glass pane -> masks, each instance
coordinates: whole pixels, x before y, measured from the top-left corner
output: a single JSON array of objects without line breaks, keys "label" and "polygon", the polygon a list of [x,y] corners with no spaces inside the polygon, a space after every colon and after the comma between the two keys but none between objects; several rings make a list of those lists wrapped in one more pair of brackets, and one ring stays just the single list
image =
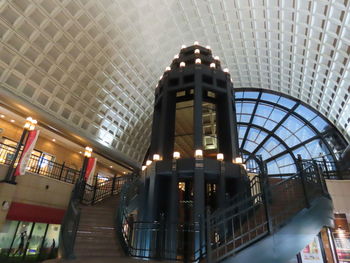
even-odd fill
[{"label": "glass pane", "polygon": [[30,241],[28,247],[26,257],[26,259],[33,259],[33,260],[37,258],[40,252],[42,241],[44,237],[47,224],[41,223],[36,223],[34,226],[34,227]]},{"label": "glass pane", "polygon": [[269,117],[273,109],[272,107],[265,104],[259,103],[259,104],[256,111],[256,115],[263,116],[267,118],[268,117]]},{"label": "glass pane", "polygon": [[243,92],[234,92],[235,97],[236,99],[243,98]]},{"label": "glass pane", "polygon": [[279,101],[278,100],[278,104],[279,104],[290,109],[296,104],[296,102],[292,100],[282,97],[281,97]]},{"label": "glass pane", "polygon": [[299,120],[295,117],[293,116],[289,116],[285,122],[284,121],[283,126],[293,133],[300,129],[304,124],[303,122]]},{"label": "glass pane", "polygon": [[242,105],[242,113],[251,114],[252,114],[253,110],[255,106],[255,103],[250,103],[244,102]]},{"label": "glass pane", "polygon": [[259,93],[260,92],[244,92],[244,98],[249,98],[256,99],[258,97]]},{"label": "glass pane", "polygon": [[183,102],[176,103],[175,138],[174,147],[174,151],[180,151],[183,158],[193,157],[194,151],[193,152],[194,147],[193,132],[193,101],[187,101]]},{"label": "glass pane", "polygon": [[316,113],[315,113],[311,110],[302,105],[300,105],[296,108],[295,112],[297,113],[304,118],[309,121],[313,119],[316,115]]},{"label": "glass pane", "polygon": [[305,141],[317,135],[316,134],[316,133],[307,126],[305,126],[300,129],[300,130],[296,132],[296,136],[302,141]]},{"label": "glass pane", "polygon": [[264,100],[271,102],[277,103],[276,102],[279,100],[280,96],[269,93],[262,93],[261,99]]},{"label": "glass pane", "polygon": [[309,151],[312,158],[317,158],[323,156],[325,156],[329,154],[329,152],[326,146],[321,140],[317,139],[305,145],[305,146],[308,150]]},{"label": "glass pane", "polygon": [[9,250],[19,222],[17,221],[13,221],[7,220],[2,227],[0,234],[0,262],[5,262],[5,258],[7,258],[7,253],[8,255]]},{"label": "glass pane", "polygon": [[318,131],[322,132],[326,130],[330,126],[327,121],[325,121],[322,117],[318,116],[313,120],[312,119],[311,124],[315,126],[316,127]]},{"label": "glass pane", "polygon": [[60,225],[54,224],[50,224],[47,232],[43,246],[41,250],[41,255],[40,259],[42,260],[52,258],[56,258],[59,244],[59,237]]},{"label": "glass pane", "polygon": [[212,154],[216,154],[218,149],[217,142],[216,120],[216,105],[212,103],[206,102],[202,105],[203,128],[203,140],[204,152],[204,156],[207,157],[211,156]]},{"label": "glass pane", "polygon": [[295,154],[296,159],[298,155],[301,155],[301,158],[304,159],[310,159],[312,158],[308,150],[303,146],[302,146],[297,149],[293,151],[294,156]]},{"label": "glass pane", "polygon": [[14,258],[20,261],[23,255],[25,248],[33,223],[31,222],[23,222],[21,221],[16,233],[14,242],[9,257]]},{"label": "glass pane", "polygon": [[247,128],[247,126],[245,126],[239,125],[238,128],[238,137],[242,139],[244,138]]}]

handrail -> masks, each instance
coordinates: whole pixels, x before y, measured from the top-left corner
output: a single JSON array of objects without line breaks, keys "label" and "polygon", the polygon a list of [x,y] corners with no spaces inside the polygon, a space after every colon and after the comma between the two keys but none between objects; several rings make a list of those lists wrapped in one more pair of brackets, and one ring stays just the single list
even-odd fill
[{"label": "handrail", "polygon": [[[71,194],[71,198],[62,223],[60,233],[60,253],[64,259],[74,259],[74,247],[76,234],[79,226],[80,217],[81,209],[81,204],[92,205],[112,195],[119,194],[124,183],[131,181],[134,176],[129,174],[122,177],[114,177],[110,179],[105,182],[97,182],[97,176],[96,174],[95,186],[87,185],[84,179],[79,179],[76,183]],[[79,178],[83,178],[82,176]]]},{"label": "handrail", "polygon": [[222,210],[216,212],[208,216],[207,221],[207,262],[217,262],[229,257],[267,235],[271,234],[275,232],[299,212],[303,209],[310,207],[311,202],[315,199],[322,196],[329,197],[324,180],[315,163],[311,163],[296,174],[282,181],[269,185],[266,180],[262,186],[262,192],[256,195],[250,197]]},{"label": "handrail", "polygon": [[74,251],[75,239],[79,224],[81,211],[80,204],[81,197],[83,193],[85,185],[85,181],[86,180],[82,179],[77,181],[72,191],[70,201],[65,214],[63,221],[61,225],[60,234],[60,244],[59,249],[61,257],[68,259],[75,259]]},{"label": "handrail", "polygon": [[[183,261],[185,252],[186,250],[190,250],[190,246],[181,241],[177,242],[177,246],[175,247],[168,246],[166,241],[172,233],[174,238],[183,241],[185,234],[189,239],[194,239],[194,236],[200,232],[201,226],[205,222],[199,220],[200,224],[190,223],[173,223],[165,222],[164,217],[159,221],[135,221],[132,215],[130,215],[126,209],[128,205],[138,194],[138,189],[141,184],[139,180],[135,180],[135,181],[124,184],[123,188],[121,192],[121,196],[117,214],[117,234],[124,252],[129,256],[141,258],[170,260],[179,261]],[[187,262],[198,262],[206,248],[203,246],[193,253],[193,257]],[[143,245],[147,243],[147,246]]]},{"label": "handrail", "polygon": [[132,176],[133,175],[127,175],[125,176],[118,177],[114,176],[113,178],[109,178],[105,181],[101,182],[97,182],[97,175],[95,178],[95,184],[93,185],[86,184],[85,187],[84,195],[82,201],[82,203],[88,205],[92,205],[110,196],[119,194],[121,191],[122,185],[126,182],[131,180]]},{"label": "handrail", "polygon": [[[270,177],[261,175],[253,177],[250,182],[249,189],[245,189],[227,200],[225,208],[219,209],[210,214],[210,210],[204,220],[200,222],[206,225],[206,248],[200,248],[197,252],[193,253],[193,257],[186,260],[193,261],[199,261],[205,254],[207,262],[218,262],[234,254],[262,238],[277,231],[303,209],[309,208],[315,199],[323,196],[329,198],[324,177],[316,162],[310,162],[305,164],[299,172],[286,178],[280,178],[281,181],[276,182]],[[192,223],[186,224],[174,224],[170,222],[165,222],[161,219],[153,222],[135,220],[128,208],[136,198],[141,189],[141,180],[125,183],[122,189],[117,218],[117,228],[120,242],[126,254],[134,257],[170,260],[184,260],[184,252],[178,244],[184,243],[180,240],[185,235],[191,241],[191,237],[202,228]],[[176,245],[168,246],[167,241],[169,235],[179,241]],[[189,250],[193,250],[193,244],[189,244]]]},{"label": "handrail", "polygon": [[[27,171],[33,173],[65,182],[73,184],[75,183],[79,175],[80,171],[69,167],[65,165],[65,163],[60,164],[46,159],[40,156],[34,155],[36,154],[31,154],[26,168]],[[0,164],[10,165],[11,162],[16,149],[15,147],[1,143],[0,144]],[[19,158],[20,154],[16,160],[15,165],[17,165]]]}]

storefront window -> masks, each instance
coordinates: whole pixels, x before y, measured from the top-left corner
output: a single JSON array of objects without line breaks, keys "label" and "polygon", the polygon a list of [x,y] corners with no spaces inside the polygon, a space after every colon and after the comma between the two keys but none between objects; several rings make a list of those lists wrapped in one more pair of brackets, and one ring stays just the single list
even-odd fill
[{"label": "storefront window", "polygon": [[60,225],[54,224],[37,223],[17,221],[6,221],[0,233],[0,262],[36,262],[58,257],[57,256],[59,240]]},{"label": "storefront window", "polygon": [[42,259],[55,258],[57,255],[59,243],[59,241],[60,225],[52,224],[48,226],[48,228],[44,242],[42,247],[41,252],[40,258]]},{"label": "storefront window", "polygon": [[9,254],[12,242],[13,242],[14,236],[18,227],[20,222],[16,221],[6,221],[3,226],[0,233],[0,262],[3,262],[6,257],[7,259],[7,255]]}]

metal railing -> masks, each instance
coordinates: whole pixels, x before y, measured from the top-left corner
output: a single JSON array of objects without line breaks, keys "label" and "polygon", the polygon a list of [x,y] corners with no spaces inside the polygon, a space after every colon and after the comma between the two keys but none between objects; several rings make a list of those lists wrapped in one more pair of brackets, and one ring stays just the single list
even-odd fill
[{"label": "metal railing", "polygon": [[110,196],[119,194],[124,183],[132,179],[132,175],[127,176],[118,177],[114,176],[113,178],[109,178],[106,180],[101,182],[97,182],[98,177],[96,175],[94,182],[96,183],[93,185],[86,184],[85,187],[84,195],[82,201],[82,203],[88,205],[92,205]]},{"label": "metal railing", "polygon": [[[120,194],[123,184],[133,179],[134,174],[129,174],[122,177],[115,177],[111,178],[106,181],[99,183],[97,181],[97,174],[95,177],[95,185],[93,186],[86,184],[85,179],[79,179],[76,183],[72,192],[69,204],[65,214],[64,219],[61,226],[60,235],[60,253],[63,258],[67,259],[71,259],[75,258],[74,253],[74,248],[76,235],[79,225],[81,210],[81,204],[92,205],[110,196]],[[83,176],[79,177],[83,178]]]},{"label": "metal railing", "polygon": [[[41,175],[69,183],[74,184],[77,180],[79,176],[80,172],[79,170],[73,169],[65,165],[65,163],[61,164],[48,160],[42,156],[38,156],[34,154],[31,154],[26,169],[29,172]],[[13,159],[16,148],[5,144],[0,143],[0,164],[9,165]],[[20,153],[15,163],[15,168],[19,160]]]},{"label": "metal railing", "polygon": [[66,259],[75,259],[74,252],[74,247],[76,235],[78,229],[80,218],[81,210],[80,205],[80,201],[84,190],[85,184],[85,180],[78,180],[75,185],[72,192],[69,204],[65,213],[63,221],[61,225],[60,234],[60,241],[59,252],[60,256]]},{"label": "metal railing", "polygon": [[262,192],[245,199],[223,210],[218,211],[207,217],[207,262],[217,262],[229,257],[267,235],[272,234],[289,221],[293,217],[304,208],[308,208],[313,200],[319,197],[328,195],[325,185],[324,179],[320,173],[316,164],[311,164],[289,178],[269,186],[267,178],[261,186]]},{"label": "metal railing", "polygon": [[[200,235],[200,229],[205,223],[203,219],[199,224],[191,223],[168,223],[162,216],[160,221],[135,221],[133,216],[127,208],[131,202],[135,199],[138,194],[141,183],[137,180],[124,185],[121,195],[117,216],[117,233],[122,247],[126,254],[133,257],[152,259],[172,260],[184,262],[185,258],[189,262],[197,262],[205,255],[205,245],[193,252],[195,235]],[[177,239],[176,245],[168,243],[170,239]]]}]

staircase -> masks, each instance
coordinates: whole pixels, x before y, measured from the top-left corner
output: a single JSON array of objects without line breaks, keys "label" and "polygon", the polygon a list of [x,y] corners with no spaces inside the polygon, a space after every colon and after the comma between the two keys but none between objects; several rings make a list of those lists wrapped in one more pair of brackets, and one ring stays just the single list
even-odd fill
[{"label": "staircase", "polygon": [[[218,210],[211,214],[207,214],[205,221],[205,237],[206,245],[200,248],[199,257],[188,258],[190,262],[214,262],[237,263],[249,262],[260,263],[283,263],[287,262],[306,246],[319,232],[325,226],[332,226],[333,209],[331,200],[327,191],[324,179],[316,163],[305,163],[302,169],[294,175],[279,178],[255,177],[251,179],[250,192],[248,193],[244,190],[228,201],[226,208]],[[118,215],[118,228],[120,243],[125,252],[135,257],[164,259],[169,258],[173,260],[178,260],[186,257],[181,248],[185,241],[184,234],[191,236],[197,228],[184,229],[181,225],[175,226],[178,243],[168,251],[164,250],[164,242],[157,242],[166,239],[167,232],[170,233],[171,229],[165,229],[161,222],[142,222],[128,220],[130,212],[137,209],[134,204],[139,192],[142,191],[140,181],[126,184],[121,193],[121,199]],[[142,235],[149,232],[153,235]]]},{"label": "staircase", "polygon": [[76,257],[80,259],[95,257],[122,257],[124,254],[115,236],[116,231],[115,228],[115,219],[114,219],[118,203],[118,199],[115,195],[104,200],[93,206],[82,206],[81,209],[80,221],[76,236],[74,252]]}]

